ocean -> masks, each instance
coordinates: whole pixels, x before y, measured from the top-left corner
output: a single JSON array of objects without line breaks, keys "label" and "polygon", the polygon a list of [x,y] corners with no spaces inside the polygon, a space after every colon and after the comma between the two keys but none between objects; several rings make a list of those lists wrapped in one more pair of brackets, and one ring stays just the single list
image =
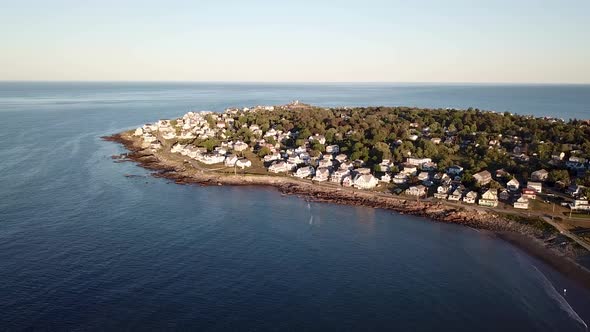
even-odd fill
[{"label": "ocean", "polygon": [[177,117],[190,110],[224,111],[225,107],[282,104],[295,100],[325,106],[394,105],[471,108],[563,118],[590,119],[590,86],[575,85],[282,84],[192,83],[105,83],[0,82],[0,330],[197,330],[201,331],[288,330],[511,331],[586,331],[590,315],[590,292],[519,249],[484,232],[377,209],[307,202],[297,197],[283,196],[272,188],[180,186],[150,175],[132,163],[115,163],[110,156],[125,152],[118,144],[102,141],[100,137],[164,118]]}]

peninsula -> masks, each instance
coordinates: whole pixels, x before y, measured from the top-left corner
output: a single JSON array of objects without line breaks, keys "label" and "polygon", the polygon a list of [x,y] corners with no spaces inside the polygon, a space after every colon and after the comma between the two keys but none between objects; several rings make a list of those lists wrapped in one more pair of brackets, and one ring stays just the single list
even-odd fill
[{"label": "peninsula", "polygon": [[388,107],[324,108],[296,102],[286,105],[227,109],[223,112],[188,112],[178,119],[162,120],[104,138],[123,144],[130,152],[113,158],[134,161],[158,175],[182,184],[225,185],[267,185],[277,187],[282,193],[299,195],[311,200],[382,208],[490,231],[515,244],[590,287],[590,273],[580,262],[588,259],[590,216],[589,195],[590,122],[536,117],[468,109],[425,109],[406,107]]}]

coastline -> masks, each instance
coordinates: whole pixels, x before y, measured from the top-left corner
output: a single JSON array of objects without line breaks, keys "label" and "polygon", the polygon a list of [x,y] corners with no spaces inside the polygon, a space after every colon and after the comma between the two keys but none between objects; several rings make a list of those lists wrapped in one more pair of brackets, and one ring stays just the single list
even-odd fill
[{"label": "coastline", "polygon": [[124,132],[101,138],[123,145],[129,152],[116,158],[120,161],[131,161],[146,169],[153,171],[152,176],[165,178],[180,184],[251,186],[270,186],[287,195],[295,195],[310,201],[381,208],[399,213],[423,217],[433,221],[451,223],[488,231],[495,236],[508,242],[530,255],[539,259],[569,278],[590,290],[590,270],[575,261],[578,250],[570,242],[559,248],[551,245],[551,236],[534,227],[478,209],[452,206],[435,201],[420,201],[362,190],[314,184],[310,182],[283,176],[258,175],[248,174],[242,175],[217,173],[213,171],[200,170],[186,164],[181,157],[174,157],[161,152],[152,152],[141,147],[141,143],[128,132]]}]

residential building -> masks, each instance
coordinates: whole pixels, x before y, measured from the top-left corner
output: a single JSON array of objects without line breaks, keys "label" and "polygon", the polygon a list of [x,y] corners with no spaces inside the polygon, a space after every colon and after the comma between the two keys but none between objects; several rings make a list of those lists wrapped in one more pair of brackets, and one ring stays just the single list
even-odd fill
[{"label": "residential building", "polygon": [[405,191],[406,195],[422,197],[426,195],[427,194],[427,190],[425,186],[421,185],[417,185],[419,186],[411,186]]},{"label": "residential building", "polygon": [[516,178],[512,178],[511,180],[507,182],[507,188],[508,190],[513,192],[517,191],[520,187],[520,183],[519,182]]},{"label": "residential building", "polygon": [[549,173],[548,171],[544,169],[540,169],[531,173],[531,180],[541,182],[546,181],[548,177]]},{"label": "residential building", "polygon": [[473,177],[479,185],[485,185],[489,183],[492,179],[491,173],[489,171],[485,170],[484,170],[473,175]]},{"label": "residential building", "polygon": [[523,188],[521,194],[521,196],[526,198],[530,200],[531,199],[536,199],[536,195],[537,193],[534,189],[530,188]]},{"label": "residential building", "polygon": [[497,190],[495,189],[490,189],[484,192],[479,200],[478,204],[481,206],[495,207],[498,205]]},{"label": "residential building", "polygon": [[513,205],[515,207],[513,208],[522,209],[528,209],[529,205],[529,201],[526,197],[522,196],[516,200]]},{"label": "residential building", "polygon": [[535,182],[529,181],[527,184],[527,188],[534,189],[537,193],[541,193],[542,191],[543,183],[541,182]]},{"label": "residential building", "polygon": [[369,189],[373,188],[378,184],[378,180],[371,174],[358,174],[355,178],[354,182],[354,186],[357,188],[362,189]]},{"label": "residential building", "polygon": [[468,204],[475,204],[478,196],[477,192],[473,191],[469,191],[463,198],[463,202],[464,202]]}]

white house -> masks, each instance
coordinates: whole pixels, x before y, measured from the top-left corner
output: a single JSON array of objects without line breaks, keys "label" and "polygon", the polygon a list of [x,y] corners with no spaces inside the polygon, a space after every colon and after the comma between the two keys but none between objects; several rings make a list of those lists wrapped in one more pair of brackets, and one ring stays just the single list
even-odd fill
[{"label": "white house", "polygon": [[540,193],[542,192],[542,188],[543,186],[542,182],[535,182],[529,181],[527,184],[527,188],[533,189],[534,190],[538,193]]},{"label": "white house", "polygon": [[304,178],[315,174],[315,171],[313,167],[309,166],[305,166],[305,167],[298,168],[294,176],[300,178]]},{"label": "white house", "polygon": [[440,199],[447,199],[450,188],[448,186],[444,185],[441,185],[437,187],[437,191],[434,195],[435,198]]},{"label": "white house", "polygon": [[381,177],[380,181],[382,182],[389,183],[391,182],[391,176],[387,173],[382,176]]},{"label": "white house", "polygon": [[588,200],[583,200],[575,199],[572,204],[571,202],[569,205],[570,209],[575,210],[582,210],[586,211],[590,210],[590,206],[588,202]]},{"label": "white house", "polygon": [[350,176],[350,170],[346,169],[337,169],[331,176],[331,182],[340,183],[341,183],[344,177],[346,176]]},{"label": "white house", "polygon": [[510,191],[516,191],[520,188],[520,184],[518,180],[516,178],[512,178],[511,180],[507,182],[507,189]]},{"label": "white house", "polygon": [[268,170],[271,172],[275,173],[286,172],[289,170],[287,163],[283,161],[278,161],[269,166]]},{"label": "white house", "polygon": [[477,192],[473,191],[469,191],[463,198],[463,202],[470,204],[475,204],[478,195]]},{"label": "white house", "polygon": [[231,154],[227,156],[224,162],[225,165],[229,167],[233,167],[236,163],[238,160],[237,156],[232,154]]},{"label": "white house", "polygon": [[393,183],[398,184],[403,184],[407,182],[408,181],[408,177],[406,174],[402,173],[397,173],[399,174],[394,175],[393,180],[392,178]]},{"label": "white house", "polygon": [[321,167],[317,168],[317,169],[313,178],[314,182],[315,181],[321,182],[329,180],[330,172],[328,168]]},{"label": "white house", "polygon": [[513,208],[522,209],[528,209],[529,204],[529,200],[526,198],[522,196],[516,200],[513,205],[515,207]]},{"label": "white house", "polygon": [[431,158],[413,158],[409,157],[411,158],[407,158],[407,163],[414,166],[422,166],[423,164],[432,162]]},{"label": "white house", "polygon": [[248,148],[248,144],[245,143],[241,141],[237,141],[233,146],[233,150],[237,152],[240,152],[246,150]]},{"label": "white house", "polygon": [[373,188],[378,184],[378,180],[371,174],[360,174],[355,177],[354,184],[355,187],[361,189],[369,189]]},{"label": "white house", "polygon": [[482,206],[496,207],[498,204],[497,190],[495,189],[490,189],[488,190],[482,194],[482,196],[479,201],[478,204]]},{"label": "white house", "polygon": [[325,149],[326,153],[330,153],[330,154],[334,153],[338,153],[340,150],[338,145],[329,145],[325,147]]},{"label": "white house", "polygon": [[335,157],[335,159],[340,163],[342,163],[347,160],[347,156],[344,154],[340,154]]},{"label": "white house", "polygon": [[457,188],[449,195],[447,199],[450,201],[459,201],[461,199],[462,195],[461,190]]},{"label": "white house", "polygon": [[404,166],[404,167],[401,172],[402,173],[408,175],[416,175],[417,173],[417,168],[414,166]]},{"label": "white house", "polygon": [[251,161],[245,158],[239,158],[236,163],[236,166],[241,168],[242,169],[246,168],[247,167],[251,167],[252,164]]},{"label": "white house", "polygon": [[426,187],[422,185],[417,185],[419,186],[411,186],[404,192],[408,195],[412,196],[416,196],[421,197],[426,195],[427,191],[426,192]]},{"label": "white house", "polygon": [[489,171],[485,170],[472,175],[476,182],[481,185],[485,185],[489,183],[492,179],[491,173]]}]

